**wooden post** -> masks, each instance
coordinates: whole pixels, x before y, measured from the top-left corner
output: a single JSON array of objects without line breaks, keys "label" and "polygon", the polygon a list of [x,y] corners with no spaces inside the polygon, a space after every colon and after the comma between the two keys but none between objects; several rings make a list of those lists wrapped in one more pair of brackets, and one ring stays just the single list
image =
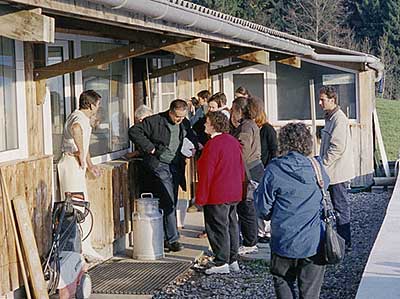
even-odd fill
[{"label": "wooden post", "polygon": [[311,115],[312,125],[313,148],[313,155],[317,155],[317,147],[316,128],[316,114],[315,99],[315,95],[314,80],[312,79],[310,80],[309,80],[310,100]]},{"label": "wooden post", "polygon": [[381,132],[380,126],[376,109],[376,107],[375,106],[373,112],[373,116],[375,127],[375,131],[378,142],[379,150],[382,160],[382,162],[384,170],[386,177],[390,177],[390,172],[387,157],[383,140]]},{"label": "wooden post", "polygon": [[30,217],[27,205],[24,197],[20,196],[16,196],[12,201],[15,211],[17,222],[26,259],[32,285],[34,296],[35,298],[48,299],[47,287],[45,282],[40,260],[37,246],[33,231],[32,222],[30,221]]}]

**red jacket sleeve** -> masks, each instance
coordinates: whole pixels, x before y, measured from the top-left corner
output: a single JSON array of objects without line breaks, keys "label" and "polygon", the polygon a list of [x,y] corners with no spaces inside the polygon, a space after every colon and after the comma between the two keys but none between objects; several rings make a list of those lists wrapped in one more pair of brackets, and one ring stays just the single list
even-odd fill
[{"label": "red jacket sleeve", "polygon": [[207,204],[209,199],[209,194],[214,175],[217,162],[218,152],[213,148],[211,139],[206,145],[197,164],[199,180],[197,187],[196,194],[196,200],[195,198],[196,204],[203,206]]}]

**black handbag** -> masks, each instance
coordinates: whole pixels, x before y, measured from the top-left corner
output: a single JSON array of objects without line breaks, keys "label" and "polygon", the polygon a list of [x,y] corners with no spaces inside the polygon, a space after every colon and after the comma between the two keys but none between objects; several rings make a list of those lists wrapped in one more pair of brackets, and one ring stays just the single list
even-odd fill
[{"label": "black handbag", "polygon": [[319,162],[314,158],[309,158],[314,169],[318,185],[321,191],[323,198],[322,202],[324,207],[324,220],[326,229],[325,232],[325,239],[323,245],[323,257],[326,264],[337,264],[341,262],[344,258],[345,252],[345,240],[337,233],[336,228],[336,219],[335,214],[331,206],[328,201],[327,195],[324,189],[324,182],[322,177],[321,168]]}]

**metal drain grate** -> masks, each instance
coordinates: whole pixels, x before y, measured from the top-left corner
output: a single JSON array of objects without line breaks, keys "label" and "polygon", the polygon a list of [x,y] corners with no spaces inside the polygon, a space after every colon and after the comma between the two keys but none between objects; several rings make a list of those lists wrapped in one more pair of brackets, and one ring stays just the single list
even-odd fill
[{"label": "metal drain grate", "polygon": [[145,295],[152,294],[156,291],[161,289],[171,282],[184,272],[191,266],[191,262],[171,262],[167,261],[153,262],[137,262],[130,260],[110,260],[93,268],[89,272],[92,282],[92,292],[100,294],[130,294]]}]

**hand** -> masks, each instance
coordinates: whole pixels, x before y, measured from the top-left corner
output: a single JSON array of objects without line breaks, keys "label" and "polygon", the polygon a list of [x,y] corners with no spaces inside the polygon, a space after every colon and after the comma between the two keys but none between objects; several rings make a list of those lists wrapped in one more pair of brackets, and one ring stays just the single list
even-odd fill
[{"label": "hand", "polygon": [[93,165],[93,166],[87,169],[96,177],[100,177],[102,173],[101,169],[97,166]]},{"label": "hand", "polygon": [[204,146],[199,142],[198,141],[198,146],[199,150],[203,150],[204,148]]},{"label": "hand", "polygon": [[196,152],[196,150],[194,147],[192,150],[191,148],[192,156],[193,158]]}]

